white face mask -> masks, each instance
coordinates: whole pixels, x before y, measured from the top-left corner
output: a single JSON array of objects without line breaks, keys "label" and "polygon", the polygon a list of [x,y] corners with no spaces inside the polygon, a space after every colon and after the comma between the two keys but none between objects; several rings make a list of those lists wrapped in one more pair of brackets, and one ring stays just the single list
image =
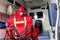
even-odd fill
[{"label": "white face mask", "polygon": [[36,14],[34,17],[34,19],[37,19],[38,18]]},{"label": "white face mask", "polygon": [[20,15],[23,15],[23,12],[20,12]]}]

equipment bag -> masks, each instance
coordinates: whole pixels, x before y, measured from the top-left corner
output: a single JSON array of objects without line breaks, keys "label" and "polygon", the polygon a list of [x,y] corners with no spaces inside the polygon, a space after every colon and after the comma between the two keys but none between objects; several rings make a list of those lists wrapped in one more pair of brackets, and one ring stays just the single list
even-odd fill
[{"label": "equipment bag", "polygon": [[0,29],[4,29],[5,27],[5,23],[1,22],[0,23]]}]

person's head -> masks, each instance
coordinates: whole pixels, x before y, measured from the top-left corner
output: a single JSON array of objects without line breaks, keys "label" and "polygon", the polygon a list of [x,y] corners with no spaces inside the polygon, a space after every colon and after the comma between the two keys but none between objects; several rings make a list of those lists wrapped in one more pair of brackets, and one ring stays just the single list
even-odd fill
[{"label": "person's head", "polygon": [[26,9],[22,6],[21,5],[18,9],[17,13],[21,14],[20,15],[20,16],[24,14],[25,10]]},{"label": "person's head", "polygon": [[7,9],[7,13],[10,17],[13,13],[13,6],[12,5],[8,5]]}]

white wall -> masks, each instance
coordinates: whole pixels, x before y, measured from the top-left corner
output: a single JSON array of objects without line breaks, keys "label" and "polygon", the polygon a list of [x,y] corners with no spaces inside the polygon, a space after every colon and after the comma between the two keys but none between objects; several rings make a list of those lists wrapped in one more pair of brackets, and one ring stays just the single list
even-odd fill
[{"label": "white wall", "polygon": [[[29,8],[28,13],[32,12],[36,13],[37,12],[41,12],[42,11],[44,16],[43,17],[43,22],[42,23],[44,32],[45,31],[49,31],[51,28],[50,27],[48,15],[48,10],[44,9],[40,9],[30,10]],[[38,19],[37,18],[37,20],[38,20]],[[33,23],[34,23],[34,22],[33,21]]]},{"label": "white wall", "polygon": [[0,0],[0,12],[6,13],[6,9],[7,5],[4,1],[5,0]]},{"label": "white wall", "polygon": [[0,4],[0,12],[6,13],[6,7],[5,6]]},{"label": "white wall", "polygon": [[50,0],[50,3],[56,3],[56,0]]}]

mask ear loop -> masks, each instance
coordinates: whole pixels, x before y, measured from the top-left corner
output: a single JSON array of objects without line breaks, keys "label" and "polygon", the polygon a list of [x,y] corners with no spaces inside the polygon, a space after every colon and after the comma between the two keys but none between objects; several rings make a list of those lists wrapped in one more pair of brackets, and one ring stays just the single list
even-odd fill
[{"label": "mask ear loop", "polygon": [[26,17],[24,17],[24,22],[25,34],[26,36],[27,30],[26,21]]}]

